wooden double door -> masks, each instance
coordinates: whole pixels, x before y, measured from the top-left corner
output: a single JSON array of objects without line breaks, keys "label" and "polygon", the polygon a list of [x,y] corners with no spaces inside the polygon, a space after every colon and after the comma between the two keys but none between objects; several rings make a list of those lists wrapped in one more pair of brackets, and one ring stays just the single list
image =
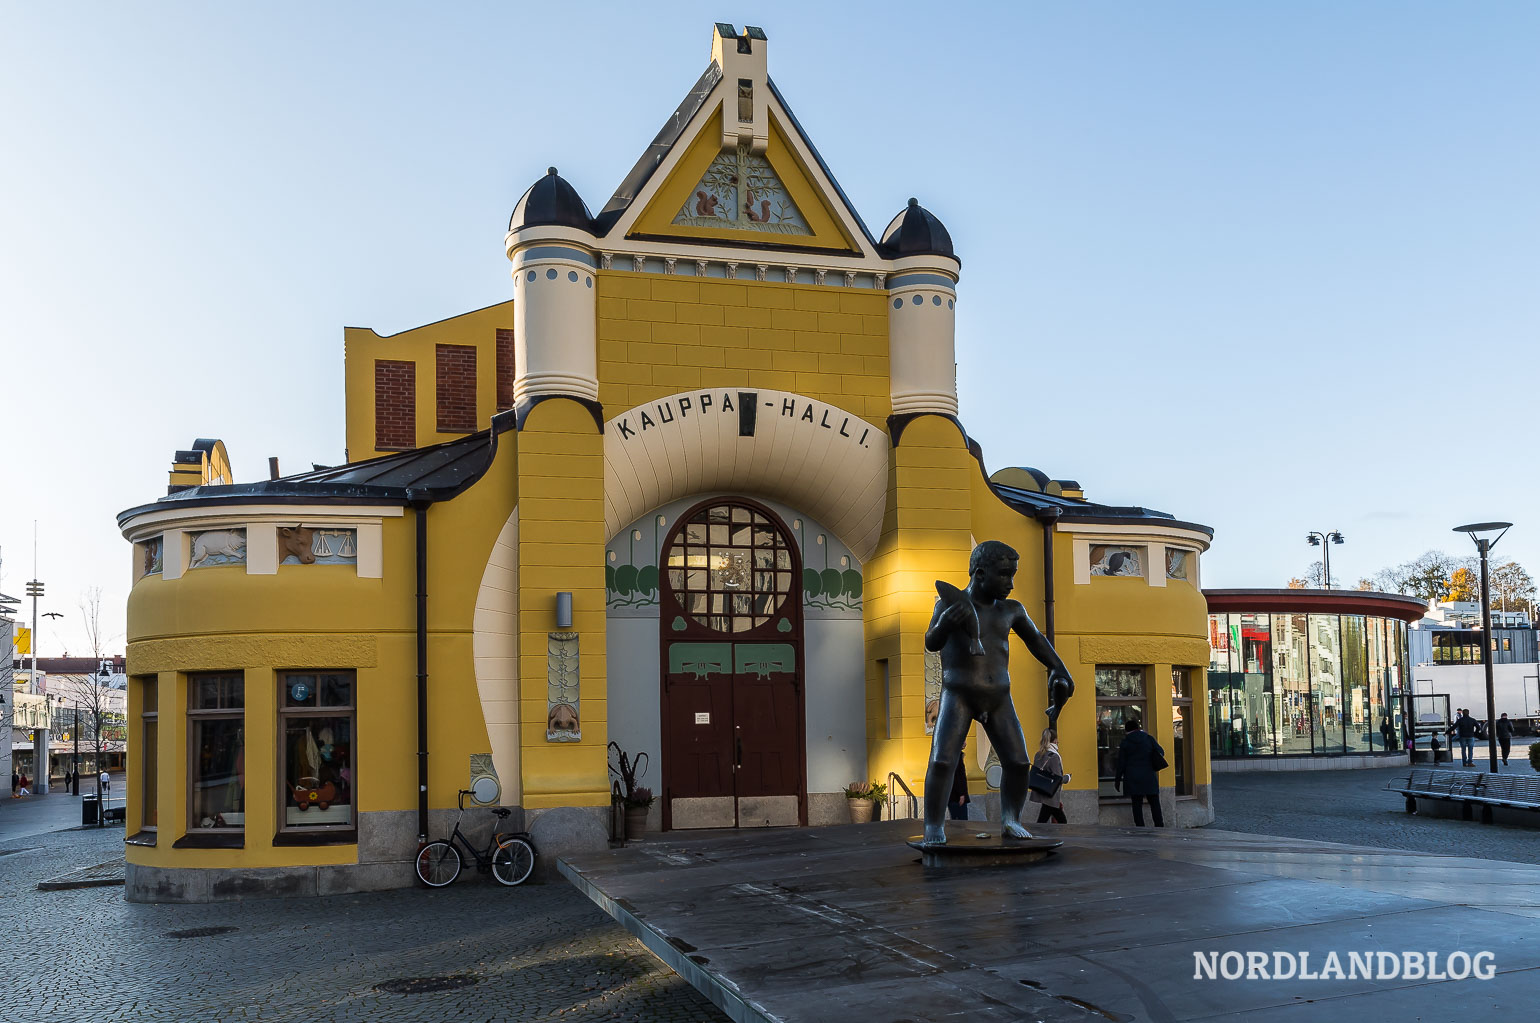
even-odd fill
[{"label": "wooden double door", "polygon": [[660,634],[664,828],[675,828],[792,826],[806,822],[801,569],[799,553],[786,526],[770,509],[744,498],[716,498],[687,511],[667,534],[660,563]]}]

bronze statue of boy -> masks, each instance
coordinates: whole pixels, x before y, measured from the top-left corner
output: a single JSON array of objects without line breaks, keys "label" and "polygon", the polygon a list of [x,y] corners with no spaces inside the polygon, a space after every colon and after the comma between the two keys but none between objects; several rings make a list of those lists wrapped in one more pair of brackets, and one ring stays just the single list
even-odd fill
[{"label": "bronze statue of boy", "polygon": [[1073,691],[1073,680],[1052,646],[1031,621],[1020,602],[1009,599],[1020,556],[1008,544],[990,540],[977,545],[970,558],[971,583],[962,591],[938,581],[939,598],[925,637],[926,650],[941,651],[942,692],[924,791],[925,812],[924,845],[944,844],[946,803],[964,740],[973,720],[980,721],[1001,762],[1002,833],[1014,838],[1032,838],[1019,820],[1027,799],[1030,762],[1023,731],[1011,699],[1008,666],[1010,633],[1014,631],[1033,655],[1048,668],[1050,703],[1047,713],[1051,725]]}]

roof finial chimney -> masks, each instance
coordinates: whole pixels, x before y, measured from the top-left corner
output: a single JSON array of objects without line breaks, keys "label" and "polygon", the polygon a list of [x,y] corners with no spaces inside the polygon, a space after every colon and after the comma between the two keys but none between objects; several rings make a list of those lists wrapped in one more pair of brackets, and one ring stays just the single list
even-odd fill
[{"label": "roof finial chimney", "polygon": [[746,145],[752,152],[763,153],[768,146],[769,120],[768,116],[767,37],[761,28],[746,25],[742,34],[730,23],[716,23],[713,35],[712,59],[722,73],[725,97],[722,107],[722,148],[727,149]]}]

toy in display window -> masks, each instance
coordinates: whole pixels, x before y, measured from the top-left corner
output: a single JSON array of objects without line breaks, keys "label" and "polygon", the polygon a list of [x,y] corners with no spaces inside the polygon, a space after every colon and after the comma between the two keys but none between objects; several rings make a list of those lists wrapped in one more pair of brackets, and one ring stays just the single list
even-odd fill
[{"label": "toy in display window", "polygon": [[[289,777],[288,782],[293,804],[288,814],[289,824],[348,823],[351,803],[350,731],[348,720],[314,719],[290,725],[291,745]],[[321,812],[312,817],[305,812],[313,809]],[[334,809],[341,813],[326,813]]]}]

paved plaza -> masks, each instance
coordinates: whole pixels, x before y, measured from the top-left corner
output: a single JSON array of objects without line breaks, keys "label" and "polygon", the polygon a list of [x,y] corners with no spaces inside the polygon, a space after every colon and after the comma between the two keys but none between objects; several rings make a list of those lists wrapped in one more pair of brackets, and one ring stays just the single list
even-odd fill
[{"label": "paved plaza", "polygon": [[[37,883],[122,860],[122,828],[71,830],[79,821],[79,800],[59,793],[0,804],[0,918],[8,923],[0,1018],[99,1021],[128,1020],[657,1020],[722,1021],[725,1015],[568,883],[554,882],[507,890],[470,875],[443,893],[413,889],[311,900],[269,900],[182,906],[129,905],[115,886],[39,892]],[[1319,849],[1331,842],[1416,853],[1540,864],[1540,847],[1535,830],[1405,814],[1399,797],[1382,789],[1394,770],[1223,774],[1215,782],[1219,830],[1288,836],[1287,847]],[[1371,901],[1377,913],[1386,898],[1428,904],[1407,916],[1475,940],[1488,928],[1519,938],[1535,927],[1533,888],[1516,874],[1491,893],[1470,861],[1419,856],[1393,862],[1398,872],[1423,871],[1418,891],[1396,892],[1394,876]],[[1147,849],[1154,860],[1181,859],[1204,839],[1172,830]],[[443,990],[394,993],[379,986],[416,978],[442,978]],[[1347,885],[1329,888],[1348,921],[1364,917]],[[1077,1018],[1078,1008],[1055,997],[1044,1019]],[[1193,925],[1180,923],[1181,907],[1172,904],[1157,915],[1187,935]],[[1446,877],[1451,896],[1430,898],[1428,874]],[[666,843],[655,839],[634,851],[655,863]],[[1458,916],[1469,911],[1503,923],[1466,926]],[[1137,871],[1127,868],[1119,885],[1136,884]],[[1247,878],[1248,890],[1262,892],[1268,886]],[[1460,901],[1496,903],[1479,910]]]},{"label": "paved plaza", "polygon": [[[1387,849],[1540,864],[1540,813],[1534,814],[1534,827],[1490,825],[1438,816],[1406,813],[1402,797],[1383,788],[1391,778],[1405,775],[1406,768],[1337,771],[1255,772],[1216,774],[1213,787],[1216,810],[1214,828],[1253,834],[1266,834]],[[1516,748],[1508,770],[1517,775],[1534,777],[1525,752]],[[1483,755],[1471,771],[1485,771],[1487,762]],[[1454,765],[1439,766],[1460,770],[1457,759]]]},{"label": "paved plaza", "polygon": [[[916,822],[891,820],[869,826],[662,837],[641,847],[577,855],[563,862],[563,873],[731,1015],[744,1023],[880,1020],[926,1023],[949,1021],[1267,1021],[1496,1019],[1540,1000],[1540,946],[1533,940],[1540,915],[1540,867],[1219,831],[1073,825],[1051,829],[1065,843],[1059,852],[1030,867],[925,868],[904,841]],[[959,822],[948,826],[948,843],[966,844],[987,827]]]}]

